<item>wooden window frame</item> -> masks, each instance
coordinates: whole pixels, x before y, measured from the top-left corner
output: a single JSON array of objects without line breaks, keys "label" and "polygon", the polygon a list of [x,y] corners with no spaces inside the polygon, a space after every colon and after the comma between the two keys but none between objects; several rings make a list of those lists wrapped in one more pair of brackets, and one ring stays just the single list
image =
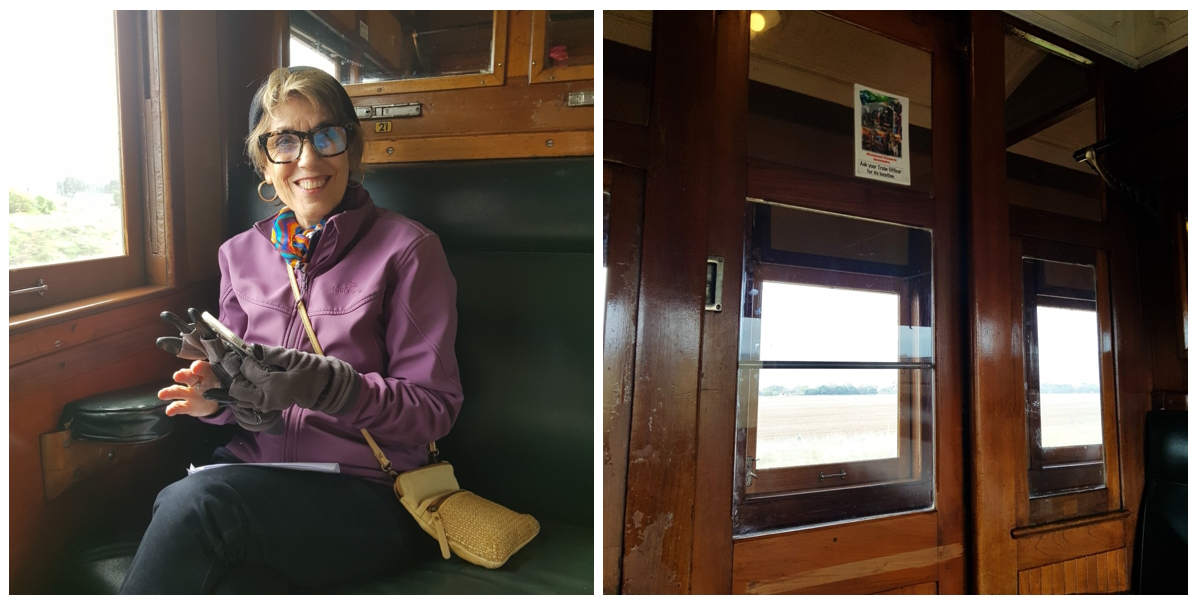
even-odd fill
[{"label": "wooden window frame", "polygon": [[[496,9],[493,13],[491,71],[487,73],[439,76],[406,80],[394,80],[378,82],[346,84],[343,86],[351,98],[365,97],[391,94],[503,86],[506,80],[508,21],[508,11]],[[290,27],[285,32],[289,41],[290,35]]]},{"label": "wooden window frame", "polygon": [[[1025,493],[1027,520],[1032,525],[1117,509],[1121,504],[1118,453],[1113,349],[1108,343],[1113,341],[1112,315],[1109,297],[1108,261],[1104,250],[1042,240],[1014,237],[1013,251],[1017,257],[1015,277],[1019,285],[1014,306],[1022,339],[1021,351],[1023,362],[1016,365],[1023,388],[1026,434],[1025,464],[1026,470],[1020,490]],[[1031,399],[1038,391],[1036,308],[1040,305],[1091,310],[1095,312],[1099,331],[1100,395],[1102,426],[1102,444],[1096,445],[1042,448],[1038,440],[1040,418]],[[1092,267],[1094,275],[1093,300],[1084,300],[1081,293],[1074,291],[1050,291],[1045,294],[1035,290],[1034,260],[1083,265]]]},{"label": "wooden window frame", "polygon": [[534,83],[543,83],[569,81],[594,80],[594,64],[562,67],[545,67],[543,59],[545,55],[547,32],[547,10],[533,10],[531,17],[531,27],[529,61],[529,82]]},{"label": "wooden window frame", "polygon": [[[920,504],[933,505],[934,452],[934,363],[903,357],[897,363],[859,363],[828,361],[783,363],[786,368],[869,368],[898,369],[899,449],[897,458],[765,469],[749,468],[749,458],[756,458],[755,430],[759,391],[759,371],[773,363],[742,359],[737,429],[734,533],[741,534],[771,529],[857,519],[870,516],[923,509]],[[765,280],[860,291],[898,293],[901,324],[930,326],[933,306],[930,274],[903,275],[901,267],[879,263],[770,250],[746,261],[752,277],[747,277],[742,308],[745,317],[759,317],[761,296],[747,293]],[[760,242],[763,235],[751,231],[763,227],[746,224],[749,246]],[[828,475],[837,474],[845,469],[852,478],[826,480]],[[911,249],[911,254],[925,254],[929,260],[933,255],[930,245],[925,250]],[[753,472],[753,485],[748,485],[747,472]]]},{"label": "wooden window frame", "polygon": [[163,36],[163,14],[159,11],[114,11],[118,84],[117,88],[121,152],[121,173],[126,251],[122,256],[10,269],[10,290],[32,287],[40,279],[49,287],[42,296],[27,294],[10,298],[10,327],[37,323],[47,314],[60,315],[81,306],[96,310],[99,304],[121,296],[112,294],[148,285],[169,286],[167,263],[169,254],[168,209],[170,200],[169,159],[166,147],[167,142],[165,63],[173,48]]}]

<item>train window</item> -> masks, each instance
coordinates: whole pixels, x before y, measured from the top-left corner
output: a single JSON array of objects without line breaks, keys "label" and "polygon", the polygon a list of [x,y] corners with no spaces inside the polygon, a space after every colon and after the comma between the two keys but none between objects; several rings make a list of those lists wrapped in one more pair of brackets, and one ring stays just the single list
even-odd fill
[{"label": "train window", "polygon": [[750,232],[744,278],[744,315],[741,320],[737,449],[743,479],[738,486],[736,520],[739,533],[924,508],[931,505],[932,386],[933,362],[931,315],[931,234],[926,230],[750,201]]},{"label": "train window", "polygon": [[[22,143],[8,159],[10,289],[31,292],[10,296],[10,315],[146,284],[142,219],[143,205],[141,170],[144,149],[161,148],[142,138],[144,124],[154,124],[148,105],[143,118],[142,57],[154,65],[157,58],[145,48],[146,13],[78,10],[47,12],[11,12],[10,42],[22,54],[51,64],[71,65],[71,88],[86,92],[84,102],[78,94],[9,94],[8,101],[13,115],[25,117],[8,121],[11,139]],[[61,70],[29,69],[15,57],[10,63],[10,82],[21,82],[27,91],[62,89]],[[60,127],[33,116],[67,116],[79,113],[83,101],[88,118]],[[145,89],[145,94],[157,94],[157,86]]]},{"label": "train window", "polygon": [[1029,470],[1028,488],[1032,498],[1060,492],[1102,487],[1105,482],[1103,451],[1101,356],[1099,350],[1100,335],[1094,269],[1088,266],[1025,257],[1023,261],[1024,297],[1024,378],[1026,397]]},{"label": "train window", "polygon": [[[856,178],[856,151],[865,135],[878,145],[869,150],[909,159],[909,189],[924,194],[932,191],[932,54],[821,13],[806,11],[767,11],[754,12],[750,35],[748,145],[750,157],[848,178]],[[858,103],[857,84],[879,95],[907,98],[909,107],[895,101],[896,112],[887,109],[879,127],[856,126],[855,108]]]},{"label": "train window", "polygon": [[500,85],[506,36],[506,11],[420,11],[410,10],[380,11],[290,10],[291,65],[312,65],[326,70],[344,83],[351,96],[424,90]]},{"label": "train window", "polygon": [[530,78],[532,82],[540,82],[593,79],[594,53],[594,11],[558,10],[554,11],[533,11],[532,25]]},{"label": "train window", "polygon": [[1007,191],[1011,204],[1098,221],[1102,220],[1101,180],[1086,164],[1077,162],[1072,155],[1074,151],[1096,143],[1098,139],[1097,110],[1093,79],[1076,55],[1067,56],[1046,50],[1039,39],[1011,28],[1005,39],[1006,76],[1005,127],[1007,135]]}]

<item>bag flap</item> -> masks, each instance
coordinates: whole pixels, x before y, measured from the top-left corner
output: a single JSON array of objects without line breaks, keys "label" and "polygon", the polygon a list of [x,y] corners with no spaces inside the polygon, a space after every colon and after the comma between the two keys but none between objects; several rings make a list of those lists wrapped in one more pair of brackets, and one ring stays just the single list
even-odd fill
[{"label": "bag flap", "polygon": [[442,494],[460,489],[454,475],[452,466],[447,462],[440,462],[431,464],[400,474],[396,481],[397,488],[402,498],[408,500],[413,506]]}]

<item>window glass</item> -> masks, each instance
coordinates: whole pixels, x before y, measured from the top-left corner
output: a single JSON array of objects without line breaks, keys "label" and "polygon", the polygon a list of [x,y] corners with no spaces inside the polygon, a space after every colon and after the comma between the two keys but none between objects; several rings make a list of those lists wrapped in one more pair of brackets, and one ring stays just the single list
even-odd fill
[{"label": "window glass", "polygon": [[[10,47],[21,52],[10,52],[8,82],[18,82],[28,91],[45,91],[62,89],[62,72],[52,69],[29,69],[29,56],[55,65],[71,65],[71,89],[86,91],[85,101],[77,94],[7,94],[11,115],[25,117],[8,120],[10,141],[20,141],[20,147],[11,149],[8,168],[9,208],[9,269],[125,255],[126,251],[117,84],[114,17],[112,12],[80,9],[53,13],[8,12]],[[86,108],[87,119],[60,133],[39,116],[78,115],[82,102]],[[52,25],[54,35],[47,35],[46,27]]]},{"label": "window glass", "polygon": [[899,412],[898,383],[903,377],[897,369],[806,370],[802,369],[761,369],[756,418],[756,469],[762,469],[891,458],[899,455]]},{"label": "window glass", "polygon": [[1046,448],[1102,443],[1097,315],[1095,311],[1039,306],[1037,310],[1039,377],[1040,381],[1042,446]]},{"label": "window glass", "polygon": [[558,10],[546,11],[545,54],[541,59],[547,67],[564,67],[588,65],[594,65],[594,11]]},{"label": "window glass", "polygon": [[[899,150],[909,163],[910,189],[930,193],[932,186],[931,138],[932,118],[932,54],[825,15],[809,11],[767,11],[754,12],[750,23],[749,100],[748,148],[751,157],[855,179],[857,149],[863,142],[862,132],[868,131],[869,150],[889,155]],[[886,99],[906,96],[910,106],[890,109]],[[879,110],[866,113],[859,129],[855,113],[859,104]],[[858,104],[857,84],[875,93]],[[871,115],[879,116],[877,128],[868,128]]]},{"label": "window glass", "polygon": [[1007,139],[1007,184],[1009,203],[1096,221],[1103,219],[1100,200],[1101,180],[1089,166],[1073,159],[1074,152],[1097,142],[1097,109],[1088,69],[1074,59],[1047,50],[1038,38],[1011,29],[1005,40],[1005,128]]},{"label": "window glass", "polygon": [[364,83],[457,75],[489,73],[493,71],[494,11],[426,11],[404,10],[386,11],[320,10],[316,11],[290,11],[291,38],[303,47],[297,55],[292,44],[291,65],[311,65],[323,69],[330,64],[333,74],[344,84]]}]

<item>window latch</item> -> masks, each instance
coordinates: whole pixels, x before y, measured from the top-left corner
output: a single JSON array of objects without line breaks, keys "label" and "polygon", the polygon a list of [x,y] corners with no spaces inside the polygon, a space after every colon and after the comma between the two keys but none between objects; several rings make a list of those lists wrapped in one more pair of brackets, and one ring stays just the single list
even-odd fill
[{"label": "window latch", "polygon": [[819,477],[819,481],[822,482],[826,478],[831,478],[838,477],[842,479],[840,480],[846,479],[846,469],[842,469],[840,473],[834,474],[830,474],[826,475],[820,470]]},{"label": "window latch", "polygon": [[39,278],[35,287],[26,288],[17,290],[10,291],[10,296],[22,295],[23,294],[38,293],[39,296],[44,296],[46,290],[48,289],[48,285],[44,284],[43,279]]},{"label": "window latch", "polygon": [[746,468],[747,472],[746,479],[746,487],[751,487],[753,483],[753,479],[757,477],[755,473],[753,472],[753,468],[756,458],[752,457],[746,457]]}]

